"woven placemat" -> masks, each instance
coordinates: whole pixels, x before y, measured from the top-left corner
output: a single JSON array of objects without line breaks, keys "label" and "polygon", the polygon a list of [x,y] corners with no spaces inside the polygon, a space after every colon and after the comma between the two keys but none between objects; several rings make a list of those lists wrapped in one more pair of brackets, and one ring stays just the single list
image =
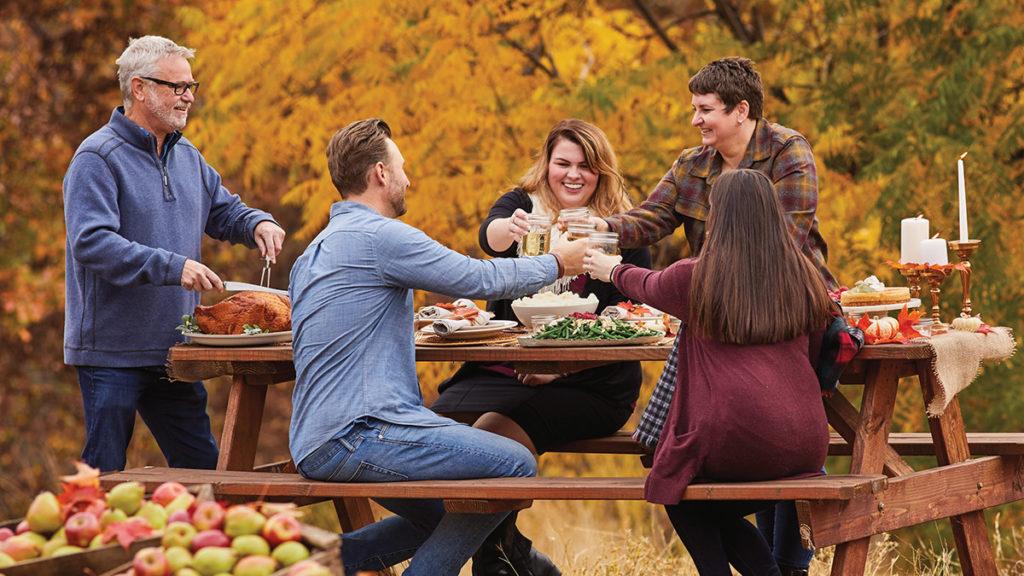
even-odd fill
[{"label": "woven placemat", "polygon": [[521,334],[513,333],[504,332],[493,335],[474,339],[459,340],[445,339],[431,334],[419,333],[415,333],[415,344],[419,346],[443,347],[460,346],[473,346],[490,345],[497,346],[518,345],[518,338]]}]

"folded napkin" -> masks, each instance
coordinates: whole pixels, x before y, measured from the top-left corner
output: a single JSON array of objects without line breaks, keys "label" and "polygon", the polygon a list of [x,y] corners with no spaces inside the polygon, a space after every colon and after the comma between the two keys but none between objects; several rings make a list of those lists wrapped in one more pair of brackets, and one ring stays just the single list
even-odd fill
[{"label": "folded napkin", "polygon": [[956,394],[970,385],[978,374],[981,362],[986,361],[992,362],[1005,360],[1014,354],[1016,345],[1011,328],[995,327],[988,333],[976,333],[952,330],[944,334],[933,336],[928,342],[935,352],[932,368],[939,385],[934,398],[927,408],[927,414],[932,417],[941,415]]},{"label": "folded napkin", "polygon": [[416,314],[417,319],[427,320],[445,318],[451,317],[454,313],[450,310],[437,306],[426,306],[419,309]]},{"label": "folded napkin", "polygon": [[436,319],[431,325],[434,333],[440,336],[445,336],[464,328],[476,325],[484,325],[488,324],[493,316],[492,313],[475,309],[473,314],[457,314],[447,318]]}]

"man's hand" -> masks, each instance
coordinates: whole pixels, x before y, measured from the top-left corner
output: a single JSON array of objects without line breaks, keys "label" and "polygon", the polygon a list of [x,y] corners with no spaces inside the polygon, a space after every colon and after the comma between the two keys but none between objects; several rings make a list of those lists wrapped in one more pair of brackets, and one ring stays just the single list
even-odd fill
[{"label": "man's hand", "polygon": [[181,286],[186,289],[201,292],[213,290],[223,291],[223,284],[220,278],[210,269],[204,265],[191,259],[187,259],[183,268],[181,279]]},{"label": "man's hand", "polygon": [[563,376],[562,374],[529,374],[517,373],[517,379],[526,386],[534,387],[548,384],[553,381]]},{"label": "man's hand", "polygon": [[550,253],[555,254],[560,258],[564,269],[562,273],[566,276],[575,276],[584,272],[583,265],[583,257],[588,245],[587,239],[580,239],[569,242],[560,242],[552,249]]},{"label": "man's hand", "polygon": [[622,261],[621,255],[611,256],[590,247],[586,252],[583,262],[584,268],[592,278],[605,282],[611,282],[611,275],[612,269]]},{"label": "man's hand", "polygon": [[259,223],[254,230],[254,236],[255,242],[263,257],[270,257],[271,263],[276,264],[276,256],[280,253],[286,233],[282,228],[272,221],[266,220]]}]

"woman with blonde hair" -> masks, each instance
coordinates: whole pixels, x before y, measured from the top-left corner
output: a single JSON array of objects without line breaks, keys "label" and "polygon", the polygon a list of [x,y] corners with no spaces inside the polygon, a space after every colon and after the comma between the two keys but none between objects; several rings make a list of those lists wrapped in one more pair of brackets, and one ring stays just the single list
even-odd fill
[{"label": "woman with blonde hair", "polygon": [[[624,425],[632,413],[639,391],[642,375],[639,362],[623,362],[567,374],[519,374],[510,364],[468,362],[439,387],[440,396],[431,408],[442,414],[518,441],[537,454],[569,441],[612,434]],[[612,148],[605,134],[596,125],[572,118],[556,123],[549,133],[533,166],[525,173],[518,186],[498,198],[480,228],[479,240],[481,248],[493,257],[514,257],[529,227],[528,214],[541,215],[554,224],[561,210],[587,207],[596,216],[609,216],[629,209],[631,204]],[[516,530],[514,513],[485,543],[473,559],[473,576],[523,575],[545,576],[560,574],[546,557],[532,549],[532,544]],[[582,276],[567,282],[570,290],[582,296],[597,295],[600,309],[626,300],[611,284]],[[649,268],[650,256],[647,247],[622,251],[623,261]],[[488,303],[496,319],[516,319],[509,300]]]},{"label": "woman with blonde hair", "polygon": [[681,495],[694,478],[721,481],[757,481],[820,475],[828,448],[828,428],[818,381],[810,359],[810,344],[818,342],[830,319],[831,303],[821,274],[792,238],[779,199],[768,176],[756,170],[744,169],[723,173],[712,186],[704,247],[699,257],[682,260],[659,272],[619,263],[615,258],[589,250],[583,264],[592,276],[610,281],[623,292],[686,320],[680,345],[675,392],[645,488],[646,500],[665,505],[670,520],[702,575],[729,575],[731,565],[743,575],[780,575],[780,570],[767,540],[744,516],[772,507],[773,502],[680,502]]}]

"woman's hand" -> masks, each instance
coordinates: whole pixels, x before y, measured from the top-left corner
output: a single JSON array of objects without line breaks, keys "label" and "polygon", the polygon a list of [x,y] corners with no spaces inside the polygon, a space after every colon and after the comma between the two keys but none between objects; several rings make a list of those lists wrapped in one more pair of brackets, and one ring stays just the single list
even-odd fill
[{"label": "woman's hand", "polygon": [[527,213],[522,209],[516,209],[512,215],[505,219],[509,237],[509,243],[517,242],[521,242],[523,237],[529,232],[529,221],[527,217]]},{"label": "woman's hand", "polygon": [[592,278],[606,282],[611,282],[611,273],[614,267],[622,262],[622,255],[613,256],[605,254],[593,248],[588,248],[583,259],[583,265],[584,269]]},{"label": "woman's hand", "polygon": [[548,384],[553,381],[563,376],[562,374],[529,374],[517,373],[517,379],[526,386],[534,387]]}]

